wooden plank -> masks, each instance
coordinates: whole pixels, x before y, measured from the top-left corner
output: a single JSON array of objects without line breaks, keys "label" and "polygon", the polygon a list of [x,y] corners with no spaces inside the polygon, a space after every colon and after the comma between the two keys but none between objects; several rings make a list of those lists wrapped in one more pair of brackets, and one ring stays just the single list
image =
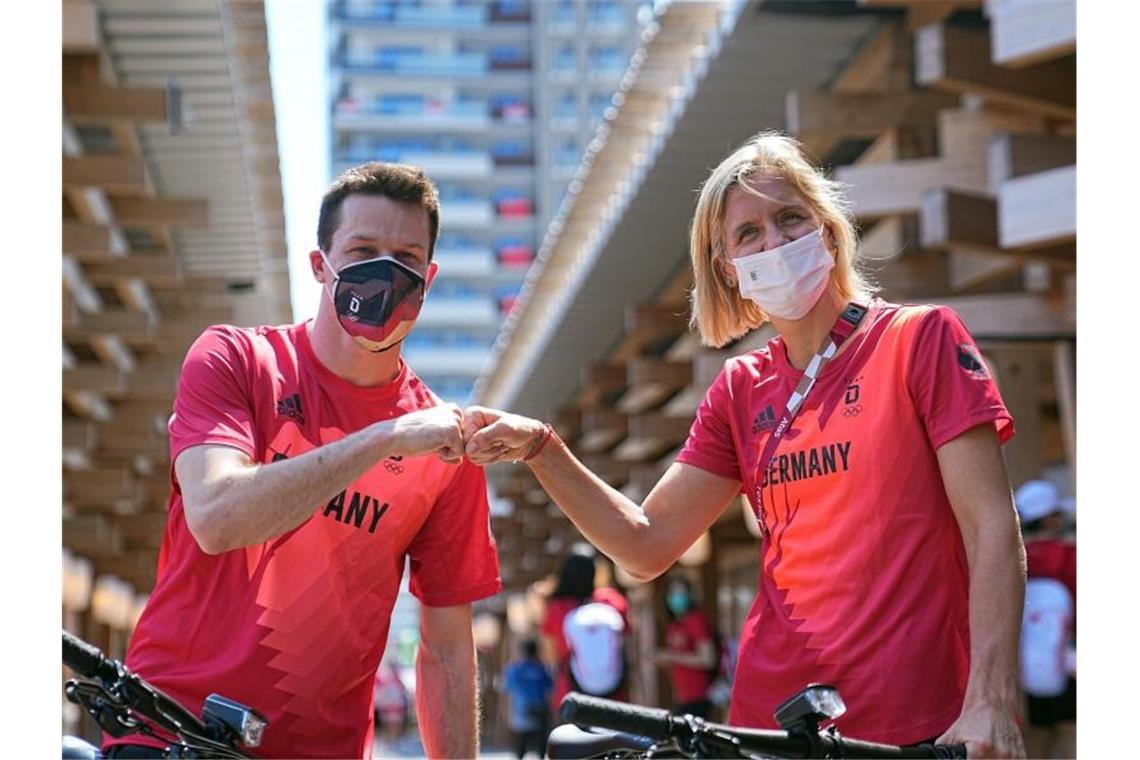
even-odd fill
[{"label": "wooden plank", "polygon": [[583,412],[582,433],[577,445],[577,450],[586,453],[598,453],[609,449],[626,436],[628,428],[628,419],[625,415],[610,410],[598,409],[588,409]]},{"label": "wooden plank", "polygon": [[84,155],[71,157],[63,156],[63,183],[65,187],[97,186],[110,191],[140,191],[146,189],[146,168],[145,161],[139,157],[116,155]]},{"label": "wooden plank", "polygon": [[1000,251],[997,218],[997,204],[991,196],[941,188],[926,191],[923,195],[920,215],[921,245],[927,248],[944,248],[951,247],[992,252]]},{"label": "wooden plank", "polygon": [[79,364],[73,369],[63,370],[63,391],[88,391],[105,396],[120,397],[124,395],[127,389],[127,384],[125,375],[114,367],[109,367],[102,364],[88,362]]},{"label": "wooden plank", "polygon": [[1057,341],[1053,347],[1053,382],[1051,387],[1055,388],[1056,393],[1061,434],[1065,455],[1073,481],[1076,482],[1076,445],[1077,441],[1076,412],[1076,364],[1074,343],[1066,341]]},{"label": "wooden plank", "polygon": [[65,330],[65,341],[86,340],[94,336],[105,334],[115,334],[127,341],[148,339],[154,335],[154,326],[147,315],[122,309],[107,309],[99,313],[86,315],[79,325]]},{"label": "wooden plank", "polygon": [[94,313],[102,310],[103,306],[102,299],[87,278],[83,269],[74,258],[65,254],[62,258],[62,279],[65,286],[79,309],[87,313]]},{"label": "wooden plank", "polygon": [[907,9],[907,31],[912,33],[925,26],[946,20],[957,8],[961,4],[950,0],[927,0],[923,2],[911,3]]},{"label": "wooden plank", "polygon": [[1070,137],[1028,134],[999,134],[991,140],[988,149],[988,172],[991,191],[995,192],[1005,180],[1042,171],[1076,164],[1076,140]]},{"label": "wooden plank", "polygon": [[932,23],[915,33],[915,79],[918,84],[953,93],[981,95],[995,102],[1059,118],[1072,119],[1076,114],[1076,68],[1072,58],[1051,61],[1020,69],[1010,69],[993,64],[990,58],[989,35],[984,31]]},{"label": "wooden plank", "polygon": [[674,393],[688,385],[692,380],[692,362],[641,357],[629,360],[627,371],[628,389],[617,402],[616,409],[628,414],[642,413],[663,403]]},{"label": "wooden plank", "polygon": [[62,7],[62,49],[65,54],[76,53],[96,53],[101,49],[102,43],[96,9],[92,3],[85,0],[64,0]]},{"label": "wooden plank", "polygon": [[113,556],[123,551],[123,541],[121,536],[107,518],[101,515],[79,515],[63,521],[62,530],[63,545],[82,555],[94,558]]},{"label": "wooden plank", "polygon": [[976,289],[995,282],[1019,270],[1022,266],[1021,261],[1015,257],[978,252],[970,250],[950,250],[947,259],[950,290],[956,293]]},{"label": "wooden plank", "polygon": [[111,204],[117,220],[124,225],[156,225],[197,229],[204,229],[209,227],[208,202],[200,199],[146,198],[111,197]]},{"label": "wooden plank", "polygon": [[791,90],[786,94],[786,121],[788,131],[800,136],[835,138],[857,137],[874,138],[887,129],[934,125],[939,111],[957,106],[957,97],[945,93],[913,90],[900,92],[844,94],[823,91]]},{"label": "wooden plank", "polygon": [[96,427],[87,420],[68,418],[63,420],[62,427],[62,460],[64,468],[77,470],[88,469],[92,466],[93,453],[97,442]]},{"label": "wooden plank", "polygon": [[77,123],[113,120],[160,123],[167,122],[170,116],[167,89],[158,87],[120,87],[92,84],[78,84],[65,77],[63,89],[63,107],[68,117]]},{"label": "wooden plank", "polygon": [[624,365],[604,362],[597,362],[582,368],[582,387],[577,400],[578,407],[584,410],[598,407],[624,389],[626,384],[626,371]]},{"label": "wooden plank", "polygon": [[133,352],[119,336],[110,334],[88,336],[88,341],[92,349],[99,357],[105,363],[115,367],[120,371],[126,373],[132,372],[136,366],[136,361]]},{"label": "wooden plank", "polygon": [[989,17],[992,42],[992,61],[999,65],[1018,68],[1069,55],[1075,53],[1077,40],[1075,0],[1048,0],[1041,2],[1026,2],[1022,0],[987,0],[986,12]]},{"label": "wooden plank", "polygon": [[1040,248],[1076,240],[1076,166],[1070,166],[1036,173],[1008,180],[1001,185],[998,195],[998,222],[1000,243],[1003,248]]},{"label": "wooden plank", "polygon": [[1055,338],[1059,336],[1075,336],[1075,319],[1063,303],[1044,295],[1021,293],[1000,294],[952,297],[938,299],[938,303],[948,305],[960,315],[973,336],[979,340],[991,340],[1037,338]]},{"label": "wooden plank", "polygon": [[610,355],[610,361],[622,362],[646,352],[659,353],[686,330],[688,318],[684,307],[657,303],[651,304],[630,305],[626,308],[625,319],[625,333],[619,345]]},{"label": "wooden plank", "polygon": [[62,225],[62,247],[64,252],[73,255],[81,262],[125,255],[127,250],[127,243],[121,232],[105,225],[93,224],[76,221],[63,220]]},{"label": "wooden plank", "polygon": [[63,396],[63,401],[73,413],[81,417],[99,421],[109,421],[113,416],[113,409],[107,400],[100,395],[89,391],[64,391]]},{"label": "wooden plank", "polygon": [[101,287],[113,286],[125,280],[140,279],[153,286],[176,287],[182,281],[182,274],[177,259],[168,253],[132,255],[106,262],[88,263],[85,268],[91,282]]}]

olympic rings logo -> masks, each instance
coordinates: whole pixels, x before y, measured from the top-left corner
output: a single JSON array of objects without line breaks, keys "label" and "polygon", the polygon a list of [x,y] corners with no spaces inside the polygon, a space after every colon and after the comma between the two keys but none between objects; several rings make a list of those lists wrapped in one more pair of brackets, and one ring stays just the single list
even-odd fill
[{"label": "olympic rings logo", "polygon": [[843,410],[843,415],[848,418],[857,416],[862,412],[863,408],[861,404],[852,404],[854,405],[849,405]]}]

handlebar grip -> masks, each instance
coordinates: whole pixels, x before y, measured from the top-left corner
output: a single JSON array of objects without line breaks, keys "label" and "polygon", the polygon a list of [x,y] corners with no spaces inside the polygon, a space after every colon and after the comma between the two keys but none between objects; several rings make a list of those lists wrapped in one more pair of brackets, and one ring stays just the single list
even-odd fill
[{"label": "handlebar grip", "polygon": [[560,710],[560,716],[565,722],[589,725],[647,737],[655,741],[665,739],[671,735],[675,718],[668,710],[657,708],[649,708],[571,692],[563,700]]},{"label": "handlebar grip", "polygon": [[100,650],[92,645],[73,636],[66,631],[62,631],[62,659],[70,668],[80,675],[91,678],[103,678],[114,679],[117,674],[115,667],[106,659]]},{"label": "handlebar grip", "polygon": [[934,744],[932,757],[937,758],[943,758],[956,760],[959,759],[964,760],[968,757],[965,743],[957,743],[953,744]]}]

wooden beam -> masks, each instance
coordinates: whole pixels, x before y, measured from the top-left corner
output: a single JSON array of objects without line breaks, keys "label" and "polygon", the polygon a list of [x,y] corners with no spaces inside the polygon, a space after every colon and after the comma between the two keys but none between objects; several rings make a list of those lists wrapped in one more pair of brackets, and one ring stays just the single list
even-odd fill
[{"label": "wooden beam", "polygon": [[945,93],[914,90],[900,92],[845,94],[819,91],[791,90],[786,94],[786,121],[788,131],[802,137],[838,139],[852,137],[874,138],[887,129],[935,126],[938,111],[957,106],[957,97]]},{"label": "wooden beam", "polygon": [[78,326],[65,329],[65,340],[74,341],[85,341],[102,334],[114,334],[128,342],[149,340],[154,336],[155,330],[152,322],[147,315],[122,309],[107,309],[99,313],[86,315]]},{"label": "wooden beam", "polygon": [[923,195],[920,217],[921,245],[927,248],[946,248],[950,247],[993,252],[1000,251],[997,218],[997,205],[993,198],[985,195],[941,188],[926,191]]},{"label": "wooden beam", "polygon": [[582,383],[583,387],[579,394],[577,402],[578,407],[584,410],[600,407],[609,402],[626,387],[626,370],[624,365],[604,362],[597,362],[582,368]]},{"label": "wooden beam", "polygon": [[99,357],[105,363],[115,367],[120,371],[126,373],[132,372],[136,366],[136,360],[133,352],[119,336],[111,334],[89,335],[88,341],[92,349]]},{"label": "wooden beam", "polygon": [[92,283],[102,287],[111,286],[128,279],[139,279],[155,287],[175,287],[182,281],[183,277],[177,258],[170,254],[145,254],[132,255],[106,262],[90,263],[85,268]]},{"label": "wooden beam", "polygon": [[63,389],[68,392],[81,391],[88,391],[105,396],[116,397],[121,397],[127,392],[127,384],[125,375],[115,368],[96,363],[80,363],[76,368],[63,371]]},{"label": "wooden beam", "polygon": [[610,361],[621,362],[646,352],[659,353],[685,331],[688,321],[687,308],[668,304],[653,303],[627,306],[625,314],[625,333],[618,347],[610,355]]},{"label": "wooden beam", "polygon": [[1075,317],[1067,310],[1067,305],[1045,295],[1019,293],[951,297],[939,299],[939,303],[950,306],[959,314],[976,340],[995,340],[1037,338],[1056,338],[1060,336],[1075,336]]},{"label": "wooden beam", "polygon": [[122,192],[141,191],[146,188],[146,164],[142,158],[122,155],[83,155],[71,157],[63,156],[63,183],[65,187],[78,187],[97,186],[112,192]]},{"label": "wooden beam", "polygon": [[81,261],[96,260],[125,255],[128,247],[122,232],[105,225],[93,224],[75,221],[63,220],[62,225],[62,247],[64,252],[72,255]]},{"label": "wooden beam", "polygon": [[988,147],[988,172],[991,191],[995,192],[1005,180],[1042,171],[1076,164],[1076,142],[1074,138],[1048,135],[1000,134],[992,139]]},{"label": "wooden beam", "polygon": [[999,65],[1018,68],[1073,54],[1076,50],[1076,0],[1049,0],[1045,2],[1025,2],[1021,0],[987,0],[986,11],[989,17],[992,42],[992,61]]},{"label": "wooden beam", "polygon": [[608,410],[598,409],[588,409],[583,412],[582,433],[577,444],[577,450],[589,454],[601,452],[610,448],[626,436],[628,428],[628,418],[623,414]]},{"label": "wooden beam", "polygon": [[678,362],[661,359],[642,357],[631,359],[628,364],[627,378],[628,389],[617,402],[616,408],[624,413],[633,414],[641,413],[661,404],[677,391],[688,385],[692,380],[692,363],[685,361]]},{"label": "wooden beam", "polygon": [[1008,180],[1001,185],[998,195],[998,222],[1000,242],[1003,248],[1042,248],[1076,240],[1076,165],[1045,171]]},{"label": "wooden beam", "polygon": [[918,84],[953,93],[980,95],[992,101],[1058,118],[1073,119],[1076,114],[1076,68],[1073,58],[1052,61],[1021,69],[1008,69],[991,63],[989,35],[984,31],[932,23],[915,33],[915,78]]},{"label": "wooden beam", "polygon": [[88,391],[63,391],[63,401],[76,415],[86,418],[99,421],[109,421],[113,416],[113,411],[111,406],[105,398],[98,394]]},{"label": "wooden beam", "polygon": [[124,550],[122,537],[106,517],[102,515],[93,514],[75,516],[63,521],[62,532],[63,545],[82,555],[95,558],[113,556]]},{"label": "wooden beam", "polygon": [[101,311],[103,307],[102,299],[87,278],[83,269],[73,257],[64,254],[62,258],[62,275],[63,283],[71,295],[76,306],[85,313],[92,313]]},{"label": "wooden beam", "polygon": [[998,281],[1020,270],[1024,264],[1016,257],[977,252],[972,250],[949,250],[947,259],[950,290],[957,293],[974,290]]},{"label": "wooden beam", "polygon": [[62,429],[62,460],[64,468],[78,470],[89,469],[92,465],[92,456],[97,442],[96,427],[88,421],[68,418],[63,420]]},{"label": "wooden beam", "polygon": [[171,115],[169,108],[169,94],[166,88],[148,87],[120,87],[90,83],[77,83],[65,77],[63,88],[63,101],[64,111],[71,120],[77,123],[101,122],[109,120],[158,123],[168,122]]},{"label": "wooden beam", "polygon": [[64,0],[62,10],[62,46],[64,54],[77,53],[96,53],[101,49],[102,41],[99,30],[98,15],[96,9],[92,3],[85,0]]},{"label": "wooden beam", "polygon": [[209,228],[208,202],[204,200],[192,199],[111,197],[111,204],[117,220],[124,225],[152,225],[199,229]]}]

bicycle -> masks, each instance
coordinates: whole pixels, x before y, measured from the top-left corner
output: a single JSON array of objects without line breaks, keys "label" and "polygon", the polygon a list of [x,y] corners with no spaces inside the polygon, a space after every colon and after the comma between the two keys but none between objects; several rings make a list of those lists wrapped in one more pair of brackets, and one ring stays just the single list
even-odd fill
[{"label": "bicycle", "polygon": [[[260,745],[268,720],[251,708],[216,694],[211,694],[206,698],[201,718],[197,717],[173,699],[132,672],[119,661],[108,658],[96,647],[63,631],[63,660],[79,677],[66,681],[65,692],[68,700],[81,706],[91,715],[106,734],[117,738],[135,733],[155,738],[167,744],[164,754],[172,758],[251,758],[241,748],[254,748]],[[97,748],[74,737],[63,737],[63,757],[98,758],[102,756]],[[177,738],[172,741],[158,735],[150,723]]]},{"label": "bicycle", "polygon": [[547,753],[550,758],[861,758],[966,758],[964,744],[941,745],[927,744],[904,746],[881,744],[843,737],[834,726],[822,729],[819,724],[839,717],[847,711],[837,689],[828,685],[812,684],[780,705],[774,715],[780,730],[746,729],[709,722],[691,715],[675,715],[666,710],[612,701],[571,692],[562,703],[560,715],[565,723],[555,728],[548,739]]}]

